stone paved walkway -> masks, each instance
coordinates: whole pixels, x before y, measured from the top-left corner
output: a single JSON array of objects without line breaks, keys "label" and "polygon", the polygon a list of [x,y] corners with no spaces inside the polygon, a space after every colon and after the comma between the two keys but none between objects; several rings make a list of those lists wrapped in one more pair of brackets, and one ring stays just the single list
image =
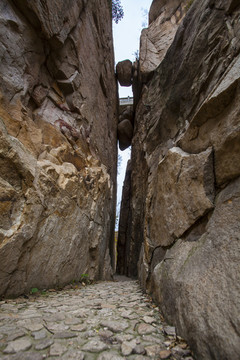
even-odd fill
[{"label": "stone paved walkway", "polygon": [[44,359],[83,360],[108,360],[131,359],[139,360],[150,359],[163,359],[192,360],[191,353],[184,341],[176,337],[174,328],[167,326],[161,320],[158,308],[142,293],[137,282],[131,280],[128,281],[102,282],[84,287],[56,292],[48,292],[44,295],[34,297],[0,301],[0,360],[39,360]]}]

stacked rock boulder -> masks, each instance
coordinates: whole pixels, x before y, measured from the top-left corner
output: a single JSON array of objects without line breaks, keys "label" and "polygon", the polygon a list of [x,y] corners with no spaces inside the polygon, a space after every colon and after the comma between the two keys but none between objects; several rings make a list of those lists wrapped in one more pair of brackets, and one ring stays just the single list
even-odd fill
[{"label": "stacked rock boulder", "polygon": [[134,114],[132,106],[127,106],[125,110],[120,114],[119,118],[118,129],[118,134],[119,144],[120,150],[124,150],[130,146],[133,136],[134,118]]},{"label": "stacked rock boulder", "polygon": [[[118,137],[120,150],[124,150],[130,146],[133,137],[134,115],[133,110],[131,106],[127,106],[119,115],[118,126]],[[133,83],[133,63],[129,60],[123,60],[116,65],[116,74],[118,82],[122,86],[131,86]]]}]

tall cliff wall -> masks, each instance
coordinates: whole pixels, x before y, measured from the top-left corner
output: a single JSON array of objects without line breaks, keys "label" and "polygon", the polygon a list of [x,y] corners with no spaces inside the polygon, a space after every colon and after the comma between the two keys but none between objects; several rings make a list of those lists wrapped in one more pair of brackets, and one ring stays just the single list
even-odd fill
[{"label": "tall cliff wall", "polygon": [[109,278],[111,274],[109,250],[113,244],[116,182],[116,160],[117,95],[113,57],[111,13],[108,0],[43,0],[1,0],[0,7],[0,191],[0,295],[15,295],[23,293],[33,287],[42,288],[61,285],[78,278],[85,272],[91,278]]},{"label": "tall cliff wall", "polygon": [[[124,239],[121,252],[125,258],[126,266],[124,272],[133,276],[138,275],[142,285],[160,304],[164,315],[169,322],[176,326],[177,333],[187,339],[198,359],[238,359],[240,352],[239,314],[240,308],[239,296],[240,290],[240,201],[240,101],[240,44],[239,1],[205,0],[194,1],[178,29],[174,39],[157,68],[143,86],[140,98],[136,108],[132,149],[130,183],[125,184],[130,191],[129,202],[125,205],[128,212],[128,221],[120,219],[120,227]],[[156,18],[150,25],[152,32],[154,24],[158,22]]]}]

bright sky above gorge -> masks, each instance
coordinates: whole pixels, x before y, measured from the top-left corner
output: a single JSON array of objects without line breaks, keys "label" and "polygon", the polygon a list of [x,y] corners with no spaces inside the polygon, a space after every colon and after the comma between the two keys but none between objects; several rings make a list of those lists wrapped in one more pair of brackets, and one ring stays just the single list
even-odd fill
[{"label": "bright sky above gorge", "polygon": [[[123,6],[124,14],[123,19],[116,24],[113,22],[114,49],[115,51],[115,61],[116,65],[120,61],[127,59],[134,61],[136,52],[139,50],[139,46],[141,31],[143,28],[148,26],[148,13],[152,0],[121,0],[121,5]],[[121,158],[121,165],[119,165],[117,183],[118,183],[117,196],[117,213],[119,213],[120,201],[121,201],[122,187],[125,175],[125,171],[128,159],[130,158],[130,147],[124,151],[119,151]],[[119,97],[123,97],[132,96],[132,87],[119,87]]]}]

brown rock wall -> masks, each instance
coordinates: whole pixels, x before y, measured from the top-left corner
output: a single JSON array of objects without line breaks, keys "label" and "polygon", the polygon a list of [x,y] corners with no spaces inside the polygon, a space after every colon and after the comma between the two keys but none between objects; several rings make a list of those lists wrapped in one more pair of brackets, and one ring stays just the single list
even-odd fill
[{"label": "brown rock wall", "polygon": [[149,79],[153,72],[158,66],[160,64],[173,40],[177,30],[187,11],[189,1],[185,0],[173,0],[169,1],[161,0],[155,0],[152,4],[149,13],[149,27],[142,30],[140,41],[139,66],[142,80],[144,83]]},{"label": "brown rock wall", "polygon": [[74,1],[13,1],[2,0],[0,6],[0,52],[1,56],[0,69],[0,168],[0,295],[15,295],[20,294],[34,287],[42,288],[60,286],[72,280],[76,280],[84,273],[88,273],[90,278],[111,278],[110,254],[113,250],[117,152],[116,145],[117,123],[117,94],[114,70],[111,22],[111,14],[107,0],[86,2],[82,0]]},{"label": "brown rock wall", "polygon": [[[177,328],[177,333],[188,340],[198,359],[238,359],[239,349],[239,326],[236,314],[240,311],[238,299],[239,287],[239,218],[240,214],[238,192],[240,151],[239,146],[240,121],[239,112],[239,33],[239,5],[234,1],[214,1],[203,0],[194,1],[182,22],[179,26],[173,41],[157,69],[143,87],[135,113],[132,152],[131,194],[129,203],[131,226],[126,242],[129,249],[136,249],[129,257],[129,265],[133,270],[138,265],[138,274],[142,285],[146,291],[150,292],[159,303],[167,320]],[[151,24],[158,23],[156,18]]]}]

